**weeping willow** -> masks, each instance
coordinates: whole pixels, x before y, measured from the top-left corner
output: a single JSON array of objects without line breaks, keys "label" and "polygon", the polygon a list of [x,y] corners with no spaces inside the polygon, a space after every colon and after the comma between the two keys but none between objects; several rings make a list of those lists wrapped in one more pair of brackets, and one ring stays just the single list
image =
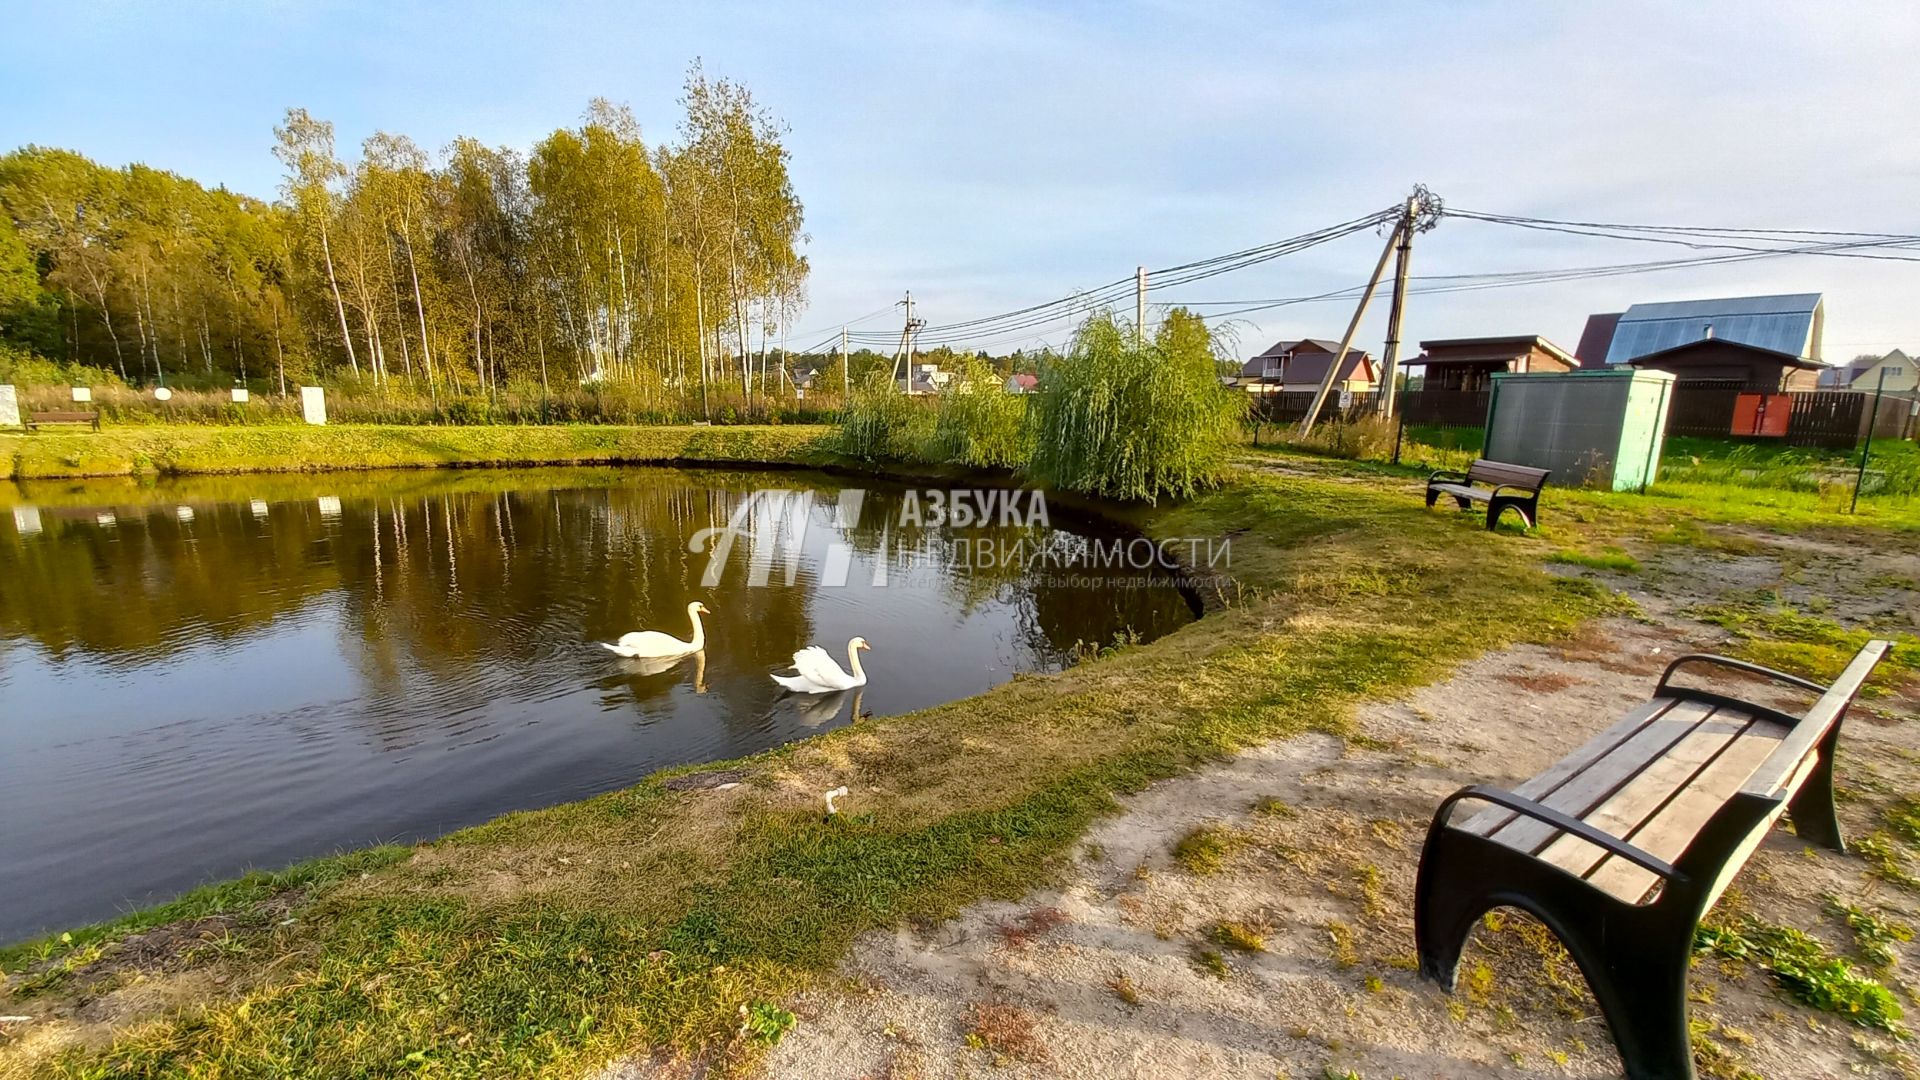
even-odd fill
[{"label": "weeping willow", "polygon": [[852,392],[843,414],[835,445],[840,453],[865,461],[918,461],[926,459],[925,445],[935,421],[932,412],[916,399],[900,391],[887,370],[876,370]]},{"label": "weeping willow", "polygon": [[1028,395],[1008,393],[987,363],[975,355],[962,359],[960,370],[941,395],[928,456],[941,462],[980,468],[1017,468],[1027,460],[1027,435],[1025,424]]},{"label": "weeping willow", "polygon": [[1137,343],[1132,329],[1108,314],[1093,317],[1080,328],[1066,355],[1041,370],[1040,389],[1029,412],[1030,443],[1029,474],[1050,486],[1113,499],[1157,502],[1161,497],[1186,498],[1220,482],[1246,406],[1246,397],[1220,385],[1208,330],[1200,318],[1179,308],[1171,312],[1150,342]]}]

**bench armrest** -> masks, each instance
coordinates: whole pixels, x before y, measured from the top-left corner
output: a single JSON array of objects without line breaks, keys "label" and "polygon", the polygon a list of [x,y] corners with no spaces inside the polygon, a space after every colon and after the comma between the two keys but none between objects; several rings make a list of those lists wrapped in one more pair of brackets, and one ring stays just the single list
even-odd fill
[{"label": "bench armrest", "polygon": [[1666,689],[1677,669],[1688,663],[1700,663],[1729,668],[1781,682],[1818,694],[1824,694],[1829,687],[1813,681],[1753,663],[1715,654],[1687,654],[1676,658],[1667,666],[1654,691],[1654,696],[1660,696]]},{"label": "bench armrest", "polygon": [[1436,822],[1444,824],[1453,806],[1461,801],[1474,800],[1488,802],[1550,825],[1564,833],[1573,835],[1655,874],[1664,880],[1676,879],[1681,875],[1671,864],[1629,843],[1562,812],[1504,790],[1483,785],[1473,785],[1456,791],[1443,802],[1436,815]]}]

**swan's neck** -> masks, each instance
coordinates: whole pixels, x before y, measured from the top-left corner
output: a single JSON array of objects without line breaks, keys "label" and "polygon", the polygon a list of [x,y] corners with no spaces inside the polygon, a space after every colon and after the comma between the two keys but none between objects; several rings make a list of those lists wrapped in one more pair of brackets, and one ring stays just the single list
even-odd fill
[{"label": "swan's neck", "polygon": [[860,661],[859,650],[850,643],[848,649],[849,664],[852,676],[857,680],[863,679],[864,675]]},{"label": "swan's neck", "polygon": [[703,648],[705,642],[704,629],[699,612],[690,610],[689,614],[692,624],[692,632],[690,643],[693,649],[697,651]]}]

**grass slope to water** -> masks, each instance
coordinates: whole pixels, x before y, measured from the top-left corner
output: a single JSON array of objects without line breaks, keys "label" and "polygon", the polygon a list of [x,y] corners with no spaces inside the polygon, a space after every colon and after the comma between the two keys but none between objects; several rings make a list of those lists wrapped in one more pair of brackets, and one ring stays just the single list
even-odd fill
[{"label": "grass slope to water", "polygon": [[[0,1052],[0,1074],[75,1076],[575,1076],[621,1054],[661,1045],[731,1068],[751,1059],[762,1038],[742,1023],[833,968],[859,932],[908,920],[941,919],[984,897],[1014,897],[1050,878],[1082,831],[1122,794],[1260,741],[1310,729],[1340,731],[1354,703],[1434,680],[1459,660],[1518,639],[1552,637],[1615,602],[1591,584],[1548,577],[1537,564],[1550,547],[1539,540],[1488,535],[1467,519],[1428,513],[1397,487],[1301,476],[1253,475],[1186,505],[1132,514],[1153,536],[1232,538],[1234,587],[1219,594],[1225,609],[1152,644],[1126,648],[1053,677],[1025,677],[976,698],[854,726],[735,763],[745,782],[726,791],[666,787],[661,776],[591,800],[506,817],[411,850],[368,855],[366,866],[309,873],[270,900],[214,888],[176,901],[165,919],[225,912],[211,941],[146,966],[119,966],[110,940],[161,915],[0,953],[7,970],[29,972],[0,1003],[10,1013],[92,998],[113,1003],[116,1023],[53,1022]],[[840,817],[824,818],[820,793],[848,785]]]},{"label": "grass slope to water", "polygon": [[0,436],[0,477],[20,480],[165,474],[301,471],[477,465],[730,462],[803,462],[826,456],[815,448],[827,428],[815,426],[621,427],[591,425],[436,427],[400,427],[365,425],[226,427],[178,425]]}]

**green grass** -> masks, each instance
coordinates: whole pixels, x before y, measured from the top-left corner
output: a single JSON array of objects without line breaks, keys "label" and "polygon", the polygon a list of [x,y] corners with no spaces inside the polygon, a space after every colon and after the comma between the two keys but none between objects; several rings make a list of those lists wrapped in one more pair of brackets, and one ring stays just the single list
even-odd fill
[{"label": "green grass", "polygon": [[261,901],[295,890],[320,889],[393,865],[411,855],[410,848],[388,845],[311,860],[280,871],[256,871],[234,879],[203,886],[166,903],[129,914],[121,918],[72,931],[0,947],[0,970],[16,970],[33,960],[82,951],[98,943],[170,923],[227,914],[250,915]]},{"label": "green grass", "polygon": [[[1760,452],[1729,440],[1672,440],[1667,441],[1659,479],[1646,493],[1594,491],[1549,483],[1542,500],[1542,519],[1550,525],[1571,511],[1588,519],[1603,518],[1639,526],[1673,523],[1677,520],[1750,526],[1777,532],[1818,526],[1856,528],[1865,525],[1903,531],[1920,529],[1920,443],[1875,440],[1868,484],[1853,507],[1853,474],[1846,462],[1858,463],[1858,455],[1776,447],[1789,462],[1805,454],[1823,464],[1757,467],[1742,463],[1741,454]],[[1391,430],[1384,424],[1345,433],[1319,432],[1303,451],[1357,460],[1325,463],[1324,472],[1421,478],[1435,468],[1463,468],[1480,451],[1472,430],[1407,428],[1399,466],[1390,465]],[[1313,467],[1312,459],[1266,446],[1242,449],[1251,458],[1286,458],[1291,468]],[[1702,455],[1696,463],[1688,448]]]},{"label": "green grass", "polygon": [[1229,857],[1246,846],[1247,840],[1243,834],[1225,825],[1212,824],[1193,829],[1176,842],[1172,851],[1173,856],[1187,872],[1195,876],[1211,876],[1223,869]]},{"label": "green grass", "polygon": [[1770,925],[1747,916],[1724,925],[1702,927],[1696,934],[1696,948],[1726,959],[1752,961],[1767,969],[1792,997],[1814,1008],[1838,1014],[1855,1023],[1892,1032],[1900,1032],[1901,1009],[1894,994],[1878,981],[1856,971],[1844,960],[1832,956],[1824,945],[1797,929]]},{"label": "green grass", "polygon": [[1236,951],[1252,953],[1264,951],[1266,946],[1265,934],[1257,928],[1241,922],[1222,920],[1214,925],[1209,934],[1210,938],[1219,945]]},{"label": "green grass", "polygon": [[1823,616],[1800,611],[1768,594],[1745,602],[1697,606],[1688,610],[1689,615],[1728,630],[1734,635],[1733,653],[1762,664],[1824,682],[1833,680],[1868,641],[1879,637],[1895,642],[1882,661],[1870,686],[1878,686],[1920,670],[1920,638],[1900,631],[1849,628]]},{"label": "green grass", "polygon": [[1546,556],[1549,563],[1572,565],[1597,570],[1632,573],[1640,570],[1640,563],[1630,555],[1616,548],[1609,548],[1599,553],[1589,553],[1562,549]]},{"label": "green grass", "polygon": [[827,428],[794,426],[680,427],[545,426],[409,427],[354,425],[251,427],[157,426],[0,436],[0,479],[28,480],[71,477],[312,471],[316,470],[501,465],[645,463],[826,462],[831,456],[820,445]]},{"label": "green grass", "polygon": [[[72,1046],[43,1036],[31,1052],[0,1048],[0,1071],[129,1076],[396,1076],[428,1069],[450,1075],[579,1075],[634,1047],[670,1046],[731,1070],[762,1044],[740,1009],[777,1001],[836,968],[857,933],[907,920],[940,920],[985,897],[1016,898],[1064,866],[1084,831],[1122,795],[1253,744],[1312,728],[1338,733],[1355,703],[1433,681],[1462,659],[1517,640],[1546,640],[1617,604],[1603,588],[1543,573],[1535,546],[1427,512],[1400,490],[1317,478],[1258,476],[1176,507],[1126,512],[1154,536],[1233,537],[1234,605],[1165,638],[936,709],[873,720],[736,763],[749,779],[731,791],[670,792],[655,779],[586,801],[510,816],[382,860],[384,867],[309,883],[289,905],[292,922],[235,920],[232,943],[190,961],[229,980],[197,991],[192,1006],[115,1031],[76,1029]],[[51,995],[98,992],[76,936],[16,958],[15,968],[76,962]],[[812,793],[845,783],[860,795],[862,816],[823,821]],[[97,944],[114,931],[82,932]]]},{"label": "green grass", "polygon": [[1827,912],[1845,921],[1854,939],[1856,949],[1864,960],[1873,967],[1885,969],[1897,964],[1899,957],[1897,946],[1913,941],[1914,931],[1904,923],[1885,919],[1874,913],[1844,902],[1830,895],[1826,900]]},{"label": "green grass", "polygon": [[[1847,451],[1683,437],[1667,440],[1661,459],[1662,482],[1719,484],[1739,487],[1850,494],[1859,477],[1860,449]],[[1869,454],[1861,494],[1911,497],[1920,493],[1920,445],[1899,439],[1875,438]]]}]

